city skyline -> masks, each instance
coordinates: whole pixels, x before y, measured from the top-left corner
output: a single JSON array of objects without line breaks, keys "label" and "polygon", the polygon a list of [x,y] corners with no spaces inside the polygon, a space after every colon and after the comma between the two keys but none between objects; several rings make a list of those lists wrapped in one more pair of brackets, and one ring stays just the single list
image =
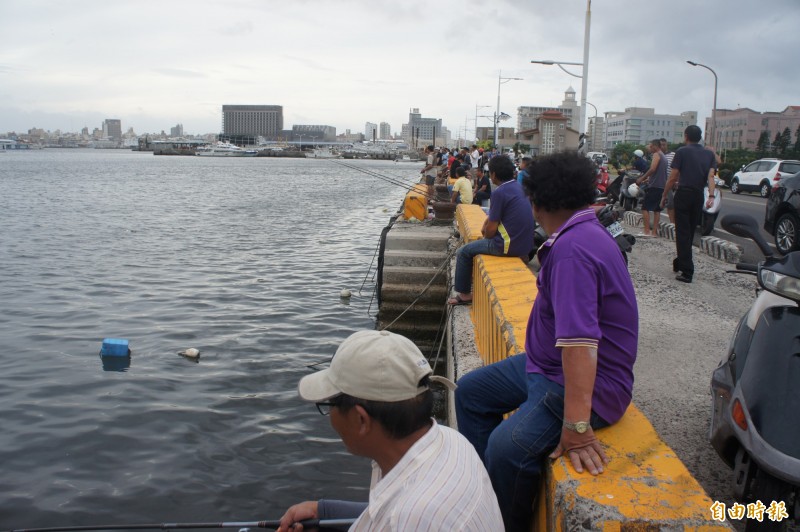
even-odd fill
[{"label": "city skyline", "polygon": [[[0,132],[34,129],[73,131],[97,127],[108,117],[122,120],[123,130],[156,133],[182,123],[186,132],[200,135],[220,132],[223,104],[283,105],[285,124],[327,124],[342,130],[361,131],[365,122],[388,122],[398,134],[411,108],[418,108],[423,116],[440,118],[455,138],[490,125],[498,98],[498,76],[524,78],[501,84],[499,110],[515,116],[517,106],[559,106],[566,87],[575,86],[580,100],[580,81],[556,67],[530,64],[531,58],[581,62],[586,0],[572,0],[556,3],[537,0],[520,5],[503,0],[489,7],[479,2],[446,0],[434,6],[415,0],[398,5],[352,0],[341,5],[312,0],[288,4],[243,0],[225,5],[225,16],[201,3],[181,1],[159,4],[146,0],[136,4],[61,3],[37,0],[5,6],[0,28],[7,42],[0,54]],[[647,106],[668,115],[696,108],[701,126],[712,109],[714,79],[709,71],[686,64],[687,59],[712,67],[719,76],[718,109],[748,107],[758,111],[779,111],[800,101],[795,95],[796,73],[789,66],[793,50],[793,28],[800,19],[800,4],[792,0],[769,0],[758,4],[744,0],[704,3],[675,0],[662,9],[634,0],[597,0],[593,1],[587,100],[602,113]],[[464,17],[480,29],[474,31],[458,22]]]}]

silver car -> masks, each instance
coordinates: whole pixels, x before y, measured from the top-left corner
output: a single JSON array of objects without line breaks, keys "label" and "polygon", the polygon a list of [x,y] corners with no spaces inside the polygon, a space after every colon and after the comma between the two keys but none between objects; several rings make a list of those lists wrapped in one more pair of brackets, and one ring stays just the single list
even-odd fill
[{"label": "silver car", "polygon": [[800,172],[800,161],[765,158],[753,162],[745,166],[732,177],[731,184],[731,192],[735,194],[742,192],[756,191],[764,198],[768,197],[774,185],[784,177]]}]

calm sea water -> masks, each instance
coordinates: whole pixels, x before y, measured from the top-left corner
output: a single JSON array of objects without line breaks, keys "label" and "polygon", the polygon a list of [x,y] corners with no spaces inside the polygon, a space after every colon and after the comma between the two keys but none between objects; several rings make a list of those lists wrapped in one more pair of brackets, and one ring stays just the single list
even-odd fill
[{"label": "calm sea water", "polygon": [[[295,386],[311,364],[329,359],[339,342],[355,330],[375,326],[369,310],[372,283],[347,304],[338,299],[342,287],[356,291],[366,276],[382,229],[401,202],[404,190],[327,160],[191,158],[105,150],[47,150],[0,154],[0,527],[6,528],[115,523],[278,519],[288,505],[307,498],[330,497],[366,500],[370,464],[347,453],[325,417],[299,399]],[[103,337],[129,338],[133,354],[128,368],[105,367],[98,355]],[[350,163],[396,178],[414,180],[417,168],[378,161]],[[196,363],[175,354],[186,347],[200,348],[202,358]]]}]

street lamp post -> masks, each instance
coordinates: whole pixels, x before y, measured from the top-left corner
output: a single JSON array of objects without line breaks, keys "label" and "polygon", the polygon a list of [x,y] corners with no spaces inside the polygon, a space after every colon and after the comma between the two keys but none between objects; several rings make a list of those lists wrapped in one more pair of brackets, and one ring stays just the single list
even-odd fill
[{"label": "street lamp post", "polygon": [[302,151],[302,134],[299,134],[299,150]]},{"label": "street lamp post", "polygon": [[717,148],[716,129],[716,118],[717,96],[718,77],[715,71],[711,68],[705,65],[687,60],[687,63],[693,66],[699,66],[709,70],[713,74],[715,82],[714,83],[714,94],[711,123],[711,135],[707,135],[707,143],[710,136],[712,144],[715,149]]},{"label": "street lamp post", "polygon": [[[583,63],[546,60],[531,60],[531,63],[550,65],[556,65],[569,75],[582,79],[581,98],[580,132],[585,136],[586,110],[586,98],[588,83],[589,49],[591,20],[591,0],[587,0],[587,5],[585,19],[584,50],[583,55]],[[582,66],[582,74],[578,75],[566,70],[562,65],[567,65]],[[580,149],[585,152],[586,141],[584,140],[584,147]]]},{"label": "street lamp post", "polygon": [[494,115],[494,146],[498,146],[498,126],[501,119],[506,119],[511,116],[504,113],[501,113],[499,109],[500,105],[500,90],[501,84],[506,83],[513,80],[523,80],[523,78],[509,77],[503,78],[500,71],[498,78],[498,83],[497,102],[496,109]]},{"label": "street lamp post", "polygon": [[488,105],[480,105],[476,104],[475,117],[475,134],[476,142],[478,139],[477,127],[478,110],[484,108],[489,108],[492,106]]},{"label": "street lamp post", "polygon": [[595,105],[587,101],[586,100],[586,104],[591,106],[594,110],[594,116],[592,128],[592,137],[591,142],[593,151],[596,151],[595,144],[596,131],[597,125],[598,111]]}]

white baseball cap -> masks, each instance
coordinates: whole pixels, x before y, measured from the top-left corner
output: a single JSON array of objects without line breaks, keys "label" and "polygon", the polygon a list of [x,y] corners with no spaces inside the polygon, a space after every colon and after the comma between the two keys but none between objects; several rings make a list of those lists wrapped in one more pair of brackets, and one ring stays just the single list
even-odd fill
[{"label": "white baseball cap", "polygon": [[388,331],[362,330],[351,335],[340,344],[332,360],[329,368],[304,377],[299,381],[298,390],[303,399],[314,402],[323,401],[343,393],[359,399],[387,402],[396,402],[410,399],[427,390],[428,386],[419,386],[420,380],[429,375],[431,382],[439,382],[451,390],[457,386],[446,378],[432,375],[433,371],[425,357],[413,342],[405,337]]}]

